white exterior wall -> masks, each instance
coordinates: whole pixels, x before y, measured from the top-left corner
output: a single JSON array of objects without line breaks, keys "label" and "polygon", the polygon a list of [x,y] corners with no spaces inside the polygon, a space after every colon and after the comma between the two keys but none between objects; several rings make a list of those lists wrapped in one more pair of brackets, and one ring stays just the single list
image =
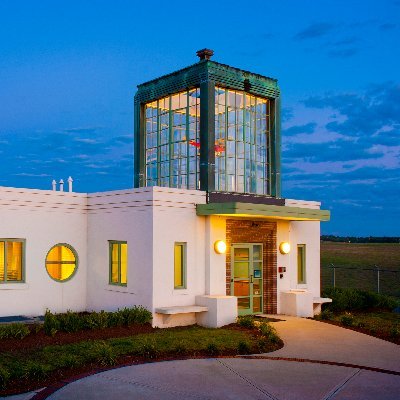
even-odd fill
[{"label": "white exterior wall", "polygon": [[[277,267],[286,267],[286,271],[281,280],[279,272],[277,278],[277,310],[278,314],[286,311],[291,307],[287,304],[282,304],[282,301],[291,301],[285,293],[282,297],[282,293],[298,291],[294,296],[300,296],[297,300],[297,304],[298,311],[296,315],[300,312],[308,317],[313,308],[313,298],[320,296],[320,221],[287,221],[281,220],[277,222],[277,246],[284,241],[290,242],[291,250],[289,254],[282,255],[277,248]],[[306,284],[299,284],[297,277],[297,244],[306,244]],[[301,207],[315,209],[320,209],[320,203],[311,201],[291,200],[286,199],[285,206]]]},{"label": "white exterior wall", "polygon": [[[154,313],[153,325],[158,326],[184,325],[197,322],[209,326],[219,326],[227,321],[233,321],[237,312],[236,299],[226,295],[226,255],[216,254],[213,247],[216,240],[226,240],[226,216],[196,216],[196,204],[205,204],[207,194],[201,191],[154,187],[101,193],[85,194],[39,190],[0,188],[0,238],[26,239],[25,256],[25,283],[0,284],[0,316],[19,315],[42,315],[47,308],[54,312],[93,310],[114,310],[118,308],[142,305]],[[291,253],[282,256],[277,248],[277,267],[287,267],[282,279],[277,275],[277,312],[309,313],[313,297],[320,297],[320,222],[277,220],[277,247],[283,240],[291,243]],[[45,258],[50,248],[58,243],[68,243],[76,250],[79,259],[78,272],[67,282],[57,282],[50,278],[45,269]],[[128,282],[126,287],[109,285],[109,240],[124,241],[128,242]],[[186,289],[174,289],[174,242],[187,242]],[[185,313],[169,316],[155,313],[155,308],[201,305],[209,307],[208,313]],[[297,244],[306,244],[306,284],[300,286],[297,282]],[[313,208],[319,208],[319,203],[294,200],[286,200],[286,206]],[[300,289],[306,292],[293,292]]]},{"label": "white exterior wall", "polygon": [[[163,307],[186,306],[195,305],[196,295],[205,294],[205,217],[197,217],[195,205],[206,203],[206,193],[196,190],[186,190],[158,187],[153,189],[154,200],[153,215],[153,312],[155,308]],[[174,289],[174,242],[186,242],[187,257],[186,274],[186,289]],[[193,313],[164,316],[160,314],[154,314],[153,325],[157,326],[174,325],[184,325],[196,322],[196,317]]]},{"label": "white exterior wall", "polygon": [[[152,298],[153,291],[152,284],[153,240],[153,188],[141,188],[128,190],[89,194],[88,199],[88,273],[87,310],[100,310],[113,311],[119,308],[141,305],[151,310],[153,305]],[[127,287],[109,284],[109,240],[126,241],[128,245],[128,252]]]},{"label": "white exterior wall", "polygon": [[[81,311],[86,309],[86,286],[87,258],[86,235],[87,227],[86,210],[87,196],[74,193],[0,187],[0,238],[17,238],[26,240],[25,253],[25,283],[8,283],[0,284],[0,316],[23,315],[43,315],[47,308],[55,312],[64,312],[69,309]],[[76,274],[69,280],[65,282],[57,282],[48,275],[45,265],[45,260],[48,250],[58,243],[67,243],[73,247],[78,254],[79,262]]]}]

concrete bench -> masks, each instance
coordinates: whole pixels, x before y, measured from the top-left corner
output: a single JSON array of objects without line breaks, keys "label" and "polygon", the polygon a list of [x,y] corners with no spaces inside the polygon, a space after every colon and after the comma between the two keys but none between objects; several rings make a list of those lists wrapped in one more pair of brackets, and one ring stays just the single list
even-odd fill
[{"label": "concrete bench", "polygon": [[208,311],[208,307],[202,306],[193,305],[189,306],[178,306],[168,307],[156,308],[155,311],[157,313],[167,315],[183,314],[190,313],[197,313],[204,312]]},{"label": "concrete bench", "polygon": [[333,300],[329,298],[315,297],[313,299],[313,303],[316,304],[331,303],[332,301]]},{"label": "concrete bench", "polygon": [[331,303],[332,301],[333,300],[329,298],[315,297],[313,299],[313,310],[314,316],[320,314],[321,312],[321,308],[322,304],[327,303]]}]

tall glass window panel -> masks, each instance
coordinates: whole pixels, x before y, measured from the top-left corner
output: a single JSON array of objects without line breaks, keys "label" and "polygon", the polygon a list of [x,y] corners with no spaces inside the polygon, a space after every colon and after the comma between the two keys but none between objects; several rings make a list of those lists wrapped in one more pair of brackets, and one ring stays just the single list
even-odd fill
[{"label": "tall glass window panel", "polygon": [[186,288],[186,243],[175,243],[174,248],[174,289],[182,289]]},{"label": "tall glass window panel", "polygon": [[22,282],[24,278],[23,275],[23,263],[24,241],[20,240],[0,240],[0,283],[11,282]]},{"label": "tall glass window panel", "polygon": [[298,279],[298,284],[305,284],[306,282],[306,245],[304,244],[300,244],[298,245],[297,246],[297,259]]},{"label": "tall glass window panel", "polygon": [[122,241],[109,241],[110,261],[109,283],[111,284],[125,286],[127,285],[128,257],[128,246],[126,242]]},{"label": "tall glass window panel", "polygon": [[270,195],[270,155],[270,100],[250,95],[244,92],[215,87],[215,153],[216,157],[215,172],[215,180],[216,190]]},{"label": "tall glass window panel", "polygon": [[146,186],[160,186],[190,189],[197,189],[199,180],[199,157],[200,141],[199,137],[200,123],[200,88],[174,94],[146,104],[145,109],[146,165]]}]

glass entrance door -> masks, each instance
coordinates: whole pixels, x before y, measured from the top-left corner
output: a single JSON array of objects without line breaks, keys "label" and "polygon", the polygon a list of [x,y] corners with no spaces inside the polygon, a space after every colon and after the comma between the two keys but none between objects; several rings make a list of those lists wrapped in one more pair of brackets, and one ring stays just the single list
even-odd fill
[{"label": "glass entrance door", "polygon": [[232,275],[231,284],[231,293],[238,298],[238,315],[244,315],[262,313],[262,292],[263,288],[262,281],[263,278],[262,273],[263,268],[262,261],[262,244],[236,244],[232,245],[231,264]]}]

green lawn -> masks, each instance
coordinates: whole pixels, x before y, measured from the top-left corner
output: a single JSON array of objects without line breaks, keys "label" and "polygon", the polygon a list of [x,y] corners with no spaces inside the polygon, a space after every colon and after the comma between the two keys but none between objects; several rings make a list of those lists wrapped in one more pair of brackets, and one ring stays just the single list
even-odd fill
[{"label": "green lawn", "polygon": [[346,267],[355,268],[355,270],[338,268],[335,270],[337,287],[344,287],[355,288],[372,291],[376,291],[378,287],[377,280],[377,272],[373,270],[368,271],[360,269],[367,268],[373,269],[376,266],[389,271],[380,272],[380,292],[382,293],[400,297],[400,244],[384,243],[350,243],[328,242],[321,242],[321,279],[322,287],[325,288],[333,285],[333,270],[325,268],[332,264],[338,267]]},{"label": "green lawn", "polygon": [[266,352],[274,350],[281,346],[280,340],[274,341],[255,328],[251,331],[238,328],[231,328],[209,329],[196,326],[181,328],[161,329],[154,332],[127,337],[102,340],[82,341],[77,343],[61,345],[53,345],[40,348],[25,349],[20,351],[4,352],[0,354],[0,394],[13,393],[7,390],[16,386],[21,391],[39,387],[63,378],[79,371],[118,364],[124,361],[129,355],[131,360],[144,360],[174,358],[185,356],[208,356],[241,354],[253,352]]},{"label": "green lawn", "polygon": [[338,266],[363,267],[369,267],[377,265],[384,269],[389,269],[400,270],[400,244],[396,243],[352,243],[330,242],[321,242],[321,264],[323,267],[332,263]]}]

